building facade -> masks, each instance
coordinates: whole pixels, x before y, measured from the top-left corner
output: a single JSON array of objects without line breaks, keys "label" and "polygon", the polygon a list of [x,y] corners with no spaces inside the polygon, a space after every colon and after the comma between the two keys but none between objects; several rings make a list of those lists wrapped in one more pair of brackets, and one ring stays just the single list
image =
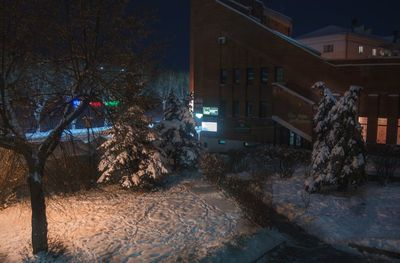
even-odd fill
[{"label": "building facade", "polygon": [[396,47],[397,41],[397,33],[395,33],[393,37],[384,37],[373,35],[370,30],[366,30],[364,26],[356,27],[349,29],[336,26],[328,26],[298,37],[297,40],[302,43],[314,49],[320,53],[323,58],[335,60],[358,59],[363,59],[399,56]]},{"label": "building facade", "polygon": [[[312,121],[315,105],[320,95],[310,88],[316,81],[324,81],[338,96],[343,94],[352,84],[364,87],[360,103],[360,118],[365,129],[365,137],[368,143],[382,143],[393,144],[400,143],[400,97],[400,59],[382,57],[366,59],[340,60],[331,61],[323,58],[319,52],[290,37],[292,26],[286,27],[270,26],[282,23],[272,15],[265,15],[273,13],[257,1],[191,0],[191,36],[190,87],[195,96],[195,112],[202,129],[201,139],[210,148],[226,149],[237,148],[257,143],[271,143],[301,146],[310,146],[312,142]],[[255,10],[253,5],[258,3],[261,10]],[[279,18],[286,17],[273,12]],[[260,18],[257,14],[263,14],[265,18]],[[284,21],[289,22],[287,17]]]}]

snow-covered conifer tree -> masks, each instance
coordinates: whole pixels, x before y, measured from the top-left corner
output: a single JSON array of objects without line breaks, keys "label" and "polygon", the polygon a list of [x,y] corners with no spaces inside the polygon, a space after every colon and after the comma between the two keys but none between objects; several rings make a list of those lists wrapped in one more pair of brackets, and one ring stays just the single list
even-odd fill
[{"label": "snow-covered conifer tree", "polygon": [[328,166],[328,177],[335,181],[340,189],[346,189],[349,185],[356,184],[363,180],[365,175],[365,158],[364,143],[362,137],[362,129],[357,119],[358,103],[359,95],[362,89],[361,87],[351,86],[349,91],[342,97],[330,111],[332,126],[328,136],[328,140],[333,143]]},{"label": "snow-covered conifer tree", "polygon": [[189,106],[189,99],[181,102],[175,95],[171,94],[168,98],[166,104],[166,108],[164,114],[164,120],[158,125],[158,129],[163,140],[160,145],[171,159],[173,160],[175,169],[179,167],[187,168],[195,166],[201,149],[200,144],[197,139],[197,133],[195,129],[196,124]]},{"label": "snow-covered conifer tree", "polygon": [[98,180],[99,183],[106,182],[112,180],[119,180],[122,184],[122,186],[128,188],[152,181],[159,178],[168,172],[168,160],[162,150],[155,146],[158,139],[158,134],[149,128],[149,121],[145,116],[143,110],[137,106],[129,108],[116,122],[110,133],[110,138],[99,147],[103,152],[99,166],[99,171],[101,172],[101,176]]},{"label": "snow-covered conifer tree", "polygon": [[310,192],[318,191],[323,184],[332,183],[332,179],[327,176],[327,167],[329,162],[330,154],[333,144],[326,139],[332,125],[329,113],[335,104],[336,100],[329,88],[322,82],[318,82],[311,88],[320,90],[321,98],[319,102],[317,112],[313,119],[314,125],[314,129],[315,141],[313,145],[312,160],[309,177],[306,178],[305,185],[306,190]]}]

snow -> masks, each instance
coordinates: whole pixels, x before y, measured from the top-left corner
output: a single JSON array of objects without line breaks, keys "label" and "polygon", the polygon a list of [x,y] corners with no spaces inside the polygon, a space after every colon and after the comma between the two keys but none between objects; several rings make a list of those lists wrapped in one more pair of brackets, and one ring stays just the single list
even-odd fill
[{"label": "snow", "polygon": [[[86,128],[84,129],[69,129],[64,131],[62,137],[62,139],[68,138],[69,136],[80,137],[84,137],[86,140],[88,130]],[[50,131],[42,132],[26,133],[25,135],[28,140],[33,141],[39,141],[44,139],[48,137],[52,131],[53,130],[48,130]],[[107,131],[111,129],[111,127],[110,127],[104,126],[106,127],[98,127],[90,128],[90,137],[94,134],[99,134]]]},{"label": "snow", "polygon": [[[212,256],[212,262],[223,262],[222,257],[237,257],[227,262],[238,262],[238,255],[223,247],[237,237],[255,234],[260,242],[254,251],[247,246],[248,252],[242,254],[240,258],[256,258],[261,254],[279,244],[283,239],[276,234],[266,233],[243,217],[242,212],[234,201],[228,199],[216,188],[198,178],[184,180],[166,189],[150,193],[138,193],[107,188],[74,195],[67,197],[53,197],[47,201],[48,208],[49,236],[66,246],[68,253],[65,260],[73,262],[175,262],[180,259],[186,262],[195,259],[204,259]],[[0,211],[0,255],[6,255],[6,262],[22,262],[22,252],[28,249],[30,234],[30,209],[27,203],[21,203]]]},{"label": "snow", "polygon": [[340,246],[351,243],[390,251],[400,253],[400,184],[390,184],[385,187],[372,183],[366,185],[361,187],[352,195],[346,194],[331,193],[326,195],[320,194],[313,194],[309,196],[310,200],[309,207],[305,204],[305,200],[304,196],[309,194],[304,192],[304,178],[303,173],[300,169],[294,177],[286,180],[275,178],[273,185],[273,204],[278,213],[285,215],[293,222],[301,226],[309,233],[317,236],[326,242]]}]

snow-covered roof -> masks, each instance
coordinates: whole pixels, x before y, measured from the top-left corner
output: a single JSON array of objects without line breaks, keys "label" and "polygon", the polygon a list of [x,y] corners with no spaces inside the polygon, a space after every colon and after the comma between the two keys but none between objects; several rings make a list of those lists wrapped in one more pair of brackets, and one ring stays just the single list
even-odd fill
[{"label": "snow-covered roof", "polygon": [[360,36],[365,37],[372,38],[377,40],[386,41],[386,38],[381,36],[374,35],[369,31],[364,29],[364,27],[359,27],[363,29],[358,30],[358,29],[353,30],[348,28],[341,27],[336,25],[331,25],[324,27],[297,37],[297,39],[303,39],[319,37],[334,35],[349,34],[357,35]]},{"label": "snow-covered roof", "polygon": [[295,46],[296,46],[305,51],[313,55],[320,58],[320,52],[316,51],[316,50],[309,47],[292,38],[281,33],[268,27],[261,23],[257,20],[252,17],[245,14],[228,5],[220,0],[215,0],[216,2],[230,10],[242,16],[256,24],[264,29]]}]

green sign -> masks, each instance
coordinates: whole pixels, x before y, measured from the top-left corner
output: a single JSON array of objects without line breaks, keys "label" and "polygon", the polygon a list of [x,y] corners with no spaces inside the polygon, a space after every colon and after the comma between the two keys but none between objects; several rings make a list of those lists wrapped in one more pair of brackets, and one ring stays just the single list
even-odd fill
[{"label": "green sign", "polygon": [[203,114],[207,116],[218,116],[218,107],[203,107]]},{"label": "green sign", "polygon": [[106,101],[108,102],[104,102],[104,105],[108,107],[117,107],[121,104],[120,103],[119,101]]}]

